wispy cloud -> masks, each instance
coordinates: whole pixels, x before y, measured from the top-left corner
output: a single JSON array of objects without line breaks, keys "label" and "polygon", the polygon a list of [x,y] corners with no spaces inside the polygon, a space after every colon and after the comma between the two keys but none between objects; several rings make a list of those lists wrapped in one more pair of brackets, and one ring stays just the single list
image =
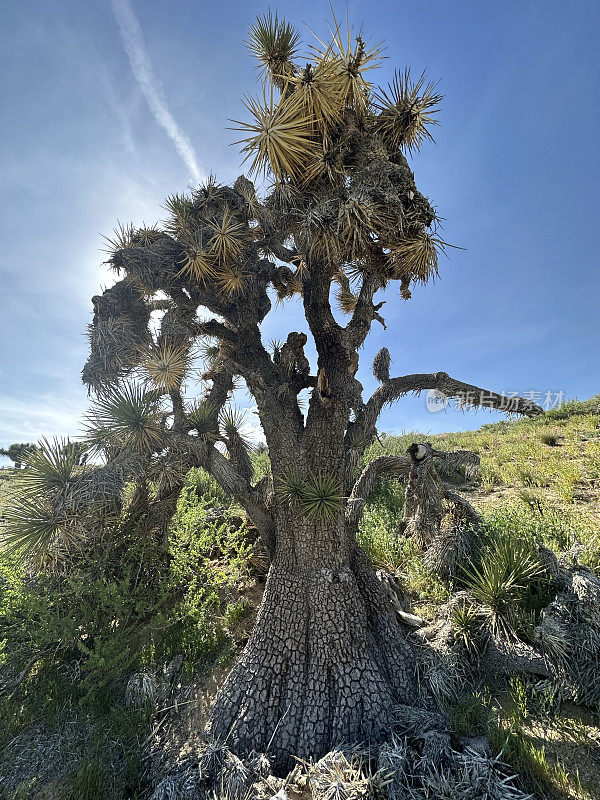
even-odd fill
[{"label": "wispy cloud", "polygon": [[155,119],[173,141],[177,151],[188,169],[196,184],[206,178],[199,166],[195,151],[188,136],[183,132],[169,110],[167,99],[163,86],[155,73],[145,45],[142,29],[132,7],[130,0],[112,0],[112,6],[129,60],[135,77]]}]

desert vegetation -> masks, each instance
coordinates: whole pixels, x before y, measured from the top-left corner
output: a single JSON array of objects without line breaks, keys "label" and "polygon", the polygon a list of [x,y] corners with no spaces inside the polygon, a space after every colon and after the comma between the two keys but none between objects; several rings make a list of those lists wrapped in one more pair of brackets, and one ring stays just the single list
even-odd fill
[{"label": "desert vegetation", "polygon": [[[438,253],[447,250],[432,203],[419,192],[407,158],[430,139],[440,98],[434,84],[401,71],[387,88],[373,82],[383,51],[334,19],[331,42],[314,41],[307,64],[299,62],[300,36],[290,24],[269,13],[253,23],[248,41],[261,69],[259,95],[244,101],[245,118],[236,124],[250,173],[226,187],[213,178],[188,194],[166,199],[167,221],[152,227],[119,226],[105,245],[115,282],[96,297],[83,380],[92,396],[81,443],[46,439],[23,455],[24,470],[2,472],[2,550],[0,554],[0,791],[8,798],[272,798],[463,798],[591,797],[599,780],[597,714],[600,707],[600,548],[597,512],[600,449],[598,397],[544,413],[534,402],[485,390],[441,373],[392,376],[393,356],[384,346],[369,366],[380,386],[367,398],[359,381],[359,353],[373,325],[386,325],[378,293],[398,288],[401,303],[438,273]],[[511,415],[474,433],[388,436],[378,431],[381,410],[409,393],[427,392]],[[293,300],[302,308],[307,329],[266,345],[260,330],[274,303]],[[243,386],[255,402],[266,444],[255,450],[232,399]],[[310,336],[317,354],[313,365],[304,351]]]},{"label": "desert vegetation", "polygon": [[[193,469],[187,477],[165,546],[141,537],[126,523],[107,538],[77,550],[60,570],[32,569],[10,555],[2,556],[2,670],[0,770],[6,798],[35,797],[51,790],[61,797],[130,797],[170,788],[192,783],[190,766],[206,746],[203,733],[214,693],[245,645],[263,592],[268,560],[242,511],[202,469]],[[462,665],[446,658],[429,663],[422,679],[437,682],[444,723],[451,745],[486,743],[489,750],[463,767],[462,779],[475,793],[474,775],[484,770],[485,758],[497,759],[504,775],[517,775],[512,796],[597,797],[599,730],[597,700],[583,699],[560,671],[549,677],[519,670],[510,675],[487,668],[464,677],[480,660],[487,626],[498,602],[512,633],[531,646],[539,642],[536,630],[558,591],[539,560],[540,546],[558,555],[574,550],[583,575],[598,569],[600,546],[598,535],[598,397],[534,419],[487,425],[476,431],[427,438],[439,450],[466,449],[481,455],[480,474],[455,474],[444,479],[472,503],[482,517],[477,556],[453,580],[443,580],[424,563],[420,546],[396,534],[404,516],[404,481],[382,479],[370,494],[357,538],[373,565],[395,583],[403,612],[420,620],[412,636],[435,629],[441,618],[451,627],[451,639],[465,657]],[[315,785],[325,794],[340,783],[359,797],[389,791],[391,783],[377,789],[377,764],[362,752],[347,752],[332,764],[321,764],[314,776],[308,766],[294,776],[288,791],[309,791]],[[551,484],[533,490],[510,472],[501,484],[488,485],[484,477],[507,463],[523,463],[529,450],[532,475],[548,474],[542,437],[550,431],[573,456],[556,462]],[[382,762],[400,770],[399,786],[407,768],[406,748],[413,745],[409,725],[387,743]],[[364,460],[402,452],[422,435],[382,436]],[[0,484],[4,509],[19,484],[20,473],[3,470]],[[581,475],[572,497],[565,501],[559,488],[574,465]],[[283,781],[266,773],[252,778],[262,791],[279,792]],[[569,651],[573,632],[560,629],[551,647]],[[267,469],[264,451],[250,454],[257,478]],[[472,576],[489,574],[496,569],[493,595]],[[509,561],[509,572],[520,566],[518,586],[497,557],[498,549]],[[459,775],[450,790],[459,798]],[[598,686],[593,674],[586,690]]]}]

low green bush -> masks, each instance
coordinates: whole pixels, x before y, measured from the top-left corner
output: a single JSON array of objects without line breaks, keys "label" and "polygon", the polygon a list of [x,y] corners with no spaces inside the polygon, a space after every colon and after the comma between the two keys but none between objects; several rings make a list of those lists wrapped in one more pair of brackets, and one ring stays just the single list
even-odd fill
[{"label": "low green bush", "polygon": [[557,408],[548,410],[545,415],[547,419],[556,420],[562,420],[567,419],[573,416],[581,416],[591,414],[598,414],[600,407],[600,395],[596,395],[586,400],[582,401],[575,399],[567,401]]},{"label": "low green bush", "polygon": [[[58,570],[34,572],[12,555],[0,554],[0,679],[7,690],[0,694],[0,747],[31,726],[43,723],[60,736],[75,712],[78,724],[91,732],[68,781],[72,798],[102,797],[89,787],[108,786],[110,799],[133,796],[139,773],[139,736],[148,723],[152,708],[135,711],[125,705],[125,691],[128,679],[135,672],[155,671],[177,655],[184,655],[183,669],[190,673],[210,669],[233,648],[229,633],[246,613],[233,588],[247,570],[249,548],[244,527],[226,502],[222,491],[197,469],[189,476],[170,529],[168,541],[160,543],[141,533],[139,526],[122,521],[99,540],[82,544]],[[10,770],[0,751],[0,778]],[[100,783],[100,774],[111,777]]]},{"label": "low green bush", "polygon": [[472,737],[486,734],[492,719],[492,710],[490,704],[490,699],[481,692],[476,693],[459,698],[450,709],[450,722],[452,730],[460,736]]}]

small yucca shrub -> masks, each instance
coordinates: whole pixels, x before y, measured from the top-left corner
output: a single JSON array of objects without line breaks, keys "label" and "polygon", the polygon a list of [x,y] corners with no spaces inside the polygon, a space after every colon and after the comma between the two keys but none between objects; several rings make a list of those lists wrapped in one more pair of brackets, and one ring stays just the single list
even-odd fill
[{"label": "small yucca shrub", "polygon": [[340,509],[343,501],[340,485],[334,477],[320,473],[310,476],[306,481],[299,473],[291,472],[279,481],[275,489],[276,493],[292,507],[308,518],[323,518],[332,519]]},{"label": "small yucca shrub", "polygon": [[465,602],[456,605],[452,611],[451,620],[454,631],[455,638],[463,644],[468,653],[474,653],[478,648],[478,637],[481,624],[481,620],[476,608],[472,605]]},{"label": "small yucca shrub", "polygon": [[544,569],[537,555],[529,545],[510,539],[506,539],[496,542],[484,552],[479,568],[472,563],[463,569],[463,582],[477,603],[480,604],[495,632],[507,634],[513,631],[514,611],[522,599],[529,585],[544,576]]},{"label": "small yucca shrub", "polygon": [[311,477],[304,485],[304,493],[300,503],[300,509],[305,516],[312,517],[333,518],[340,508],[343,500],[339,483],[334,477],[320,473]]}]

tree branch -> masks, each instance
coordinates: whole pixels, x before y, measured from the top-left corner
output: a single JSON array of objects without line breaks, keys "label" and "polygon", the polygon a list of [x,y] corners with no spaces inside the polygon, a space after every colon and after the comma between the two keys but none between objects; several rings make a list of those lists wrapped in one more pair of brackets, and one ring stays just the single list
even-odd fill
[{"label": "tree branch", "polygon": [[373,394],[349,431],[354,446],[365,448],[374,439],[376,423],[385,405],[393,402],[411,392],[419,393],[425,390],[437,390],[442,397],[458,399],[464,406],[477,406],[496,409],[509,413],[515,413],[531,417],[543,414],[543,409],[529,400],[519,397],[508,397],[456,380],[443,371],[429,374],[414,374],[393,378],[383,383]]},{"label": "tree branch", "polygon": [[384,283],[380,276],[369,272],[364,278],[352,317],[345,329],[351,345],[355,350],[362,346],[370,330],[373,320],[377,319],[385,327],[383,320],[377,312],[380,306],[373,303],[373,298],[376,292],[383,287]]},{"label": "tree branch", "polygon": [[221,341],[224,341],[232,344],[236,344],[237,338],[235,332],[216,320],[212,319],[196,323],[194,327],[197,336],[208,336],[217,338]]},{"label": "tree branch", "polygon": [[275,523],[263,502],[245,478],[237,472],[232,463],[220,452],[213,445],[186,435],[180,438],[180,445],[189,451],[195,465],[204,468],[219,484],[223,489],[237,500],[247,513],[261,535],[269,551],[275,539]]},{"label": "tree branch", "polygon": [[378,479],[384,475],[399,477],[407,477],[411,468],[411,459],[406,456],[380,456],[371,461],[363,470],[354,485],[347,502],[346,511],[346,522],[351,532],[355,532],[362,514],[365,502],[373,490]]}]

